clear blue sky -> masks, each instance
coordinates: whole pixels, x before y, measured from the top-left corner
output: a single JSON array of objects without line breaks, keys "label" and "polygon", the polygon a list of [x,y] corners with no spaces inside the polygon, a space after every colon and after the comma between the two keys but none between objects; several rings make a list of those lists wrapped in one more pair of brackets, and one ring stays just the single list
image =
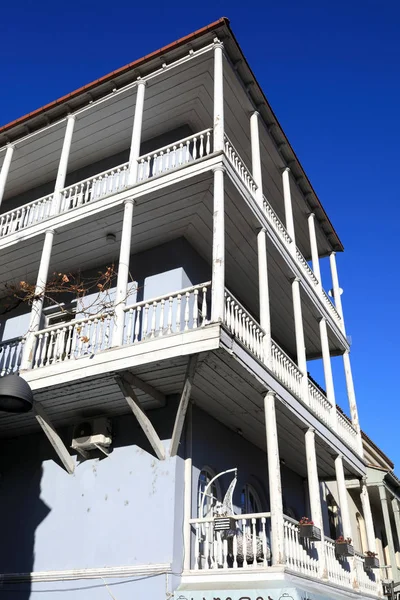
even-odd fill
[{"label": "clear blue sky", "polygon": [[[400,473],[398,386],[399,362],[399,263],[398,259],[400,204],[398,177],[400,126],[400,5],[398,0],[339,0],[335,2],[307,0],[237,2],[216,0],[160,2],[71,0],[67,3],[22,0],[18,2],[4,2],[2,6],[0,123],[5,123],[213,21],[222,16],[227,16],[246,56],[341,238],[345,247],[345,254],[338,257],[339,276],[345,292],[343,298],[348,333],[353,338],[352,361],[362,427],[395,462]],[[342,382],[337,391],[339,404],[346,406]],[[335,359],[335,372],[342,371],[339,359]]]}]

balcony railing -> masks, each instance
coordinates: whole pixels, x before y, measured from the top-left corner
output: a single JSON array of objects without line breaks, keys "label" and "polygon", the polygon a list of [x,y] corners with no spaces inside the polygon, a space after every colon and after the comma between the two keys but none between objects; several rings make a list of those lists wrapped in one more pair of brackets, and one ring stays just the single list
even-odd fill
[{"label": "balcony railing", "polygon": [[18,337],[0,343],[0,376],[8,375],[18,371],[21,363],[22,353],[24,342],[24,338]]},{"label": "balcony railing", "polygon": [[296,256],[299,263],[305,275],[315,287],[317,287],[319,282],[318,281],[312,270],[308,264],[306,260],[298,248],[296,246]]},{"label": "balcony railing", "polygon": [[348,419],[337,409],[336,421],[337,425],[337,432],[339,436],[344,442],[358,452],[358,445],[357,432]]},{"label": "balcony railing", "polygon": [[194,555],[192,559],[192,570],[204,570],[224,568],[243,569],[268,566],[270,557],[269,534],[270,513],[262,513],[235,515],[233,518],[235,522],[235,528],[228,531],[215,531],[213,518],[193,519],[189,521],[194,532]]},{"label": "balcony railing", "polygon": [[[247,569],[262,568],[267,571],[272,561],[270,546],[270,512],[232,515],[234,523],[231,529],[224,531],[217,531],[213,517],[189,519],[193,539],[191,561],[191,571],[202,571],[226,569],[242,572]],[[334,541],[326,537],[323,542],[326,559],[327,582],[352,590],[356,589],[377,597],[380,591],[380,586],[374,573],[365,569],[365,558],[357,552],[353,560],[336,556]],[[299,536],[298,521],[284,515],[283,519],[285,564],[288,569],[306,577],[320,581],[321,575],[320,542],[314,542]]]},{"label": "balcony railing", "polygon": [[124,344],[134,344],[146,340],[195,329],[206,325],[209,318],[209,300],[207,296],[211,286],[211,281],[201,284],[189,287],[176,292],[145,301],[139,302],[125,309]]},{"label": "balcony railing", "polygon": [[332,422],[331,414],[332,410],[332,407],[325,394],[308,378],[308,390],[309,404],[311,409],[319,418],[324,423],[329,426]]},{"label": "balcony railing", "polygon": [[138,181],[140,182],[172,170],[209,155],[211,152],[211,139],[212,129],[205,130],[168,145],[142,156],[138,160]]},{"label": "balcony railing", "polygon": [[32,364],[32,368],[34,369],[93,355],[101,351],[111,347],[111,336],[114,322],[113,318],[113,314],[110,312],[92,316],[87,318],[74,320],[69,322],[42,330],[35,333],[36,342]]},{"label": "balcony railing", "polygon": [[302,397],[301,386],[303,375],[298,367],[286,353],[272,340],[271,347],[272,370],[281,382],[297,396],[301,398]]},{"label": "balcony railing", "polygon": [[239,177],[242,181],[247,189],[254,195],[257,188],[257,186],[249,170],[233,145],[226,134],[224,136],[224,141],[225,153],[229,160]]},{"label": "balcony railing", "polygon": [[249,313],[231,293],[225,290],[225,324],[231,333],[235,335],[258,359],[262,360],[264,355],[263,346],[264,333],[260,326],[256,321]]},{"label": "balcony railing", "polygon": [[265,197],[263,195],[263,205],[264,211],[268,220],[278,235],[283,241],[285,244],[289,245],[292,241],[285,227]]},{"label": "balcony railing", "polygon": [[53,206],[53,193],[44,197],[29,203],[18,208],[3,214],[0,217],[0,237],[4,237],[42,221],[52,216]]},{"label": "balcony railing", "polygon": [[125,163],[121,165],[108,170],[63,189],[61,193],[61,212],[67,211],[92,202],[106,196],[120,192],[128,186],[129,163]]},{"label": "balcony railing", "polygon": [[284,515],[284,536],[286,560],[286,565],[293,570],[305,575],[313,577],[318,577],[319,568],[318,553],[314,542],[307,539],[301,539],[299,536],[298,522]]}]

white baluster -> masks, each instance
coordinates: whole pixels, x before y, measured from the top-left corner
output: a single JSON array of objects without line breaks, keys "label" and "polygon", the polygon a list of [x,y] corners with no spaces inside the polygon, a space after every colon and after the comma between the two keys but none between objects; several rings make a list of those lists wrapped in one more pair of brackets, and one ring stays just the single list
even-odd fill
[{"label": "white baluster", "polygon": [[194,296],[193,315],[193,323],[192,328],[197,328],[198,326],[198,295],[199,291],[200,290],[196,289],[194,291]]},{"label": "white baluster", "polygon": [[154,301],[152,307],[153,311],[152,309],[151,329],[150,338],[152,339],[155,337],[156,323],[157,301]]},{"label": "white baluster", "polygon": [[204,134],[201,134],[200,137],[199,154],[199,158],[202,158],[204,154]]},{"label": "white baluster", "polygon": [[189,307],[190,299],[190,293],[188,292],[187,291],[185,295],[186,301],[185,305],[184,318],[184,331],[187,331],[189,328],[189,319],[190,315],[189,311],[190,305]]},{"label": "white baluster", "polygon": [[164,317],[165,303],[165,299],[162,299],[161,302],[160,316],[159,325],[159,336],[161,336],[163,335],[164,325]]},{"label": "white baluster", "polygon": [[172,320],[173,302],[173,298],[171,295],[169,298],[168,308],[167,325],[167,334],[171,334],[172,332]]},{"label": "white baluster", "polygon": [[176,331],[179,332],[181,331],[181,298],[182,298],[181,294],[178,294],[177,297],[177,303],[176,322]]},{"label": "white baluster", "polygon": [[253,567],[257,569],[257,536],[256,523],[256,519],[252,517],[251,521],[252,535],[252,542],[253,562]]},{"label": "white baluster", "polygon": [[148,322],[149,308],[150,310],[149,304],[146,304],[144,308],[143,327],[142,339],[145,339],[148,335]]},{"label": "white baluster", "polygon": [[247,523],[246,519],[242,519],[242,537],[243,557],[243,568],[247,567],[248,566],[247,559],[247,538],[246,534],[247,532],[246,523]]},{"label": "white baluster", "polygon": [[195,523],[195,536],[194,551],[194,555],[195,559],[194,568],[195,570],[199,570],[200,552],[200,527],[199,523]]},{"label": "white baluster", "polygon": [[141,309],[142,310],[141,306],[138,306],[136,312],[135,332],[134,343],[137,342],[138,342],[140,333]]},{"label": "white baluster", "polygon": [[209,131],[207,133],[206,150],[206,155],[209,155],[211,150],[210,145],[210,143],[211,135]]}]

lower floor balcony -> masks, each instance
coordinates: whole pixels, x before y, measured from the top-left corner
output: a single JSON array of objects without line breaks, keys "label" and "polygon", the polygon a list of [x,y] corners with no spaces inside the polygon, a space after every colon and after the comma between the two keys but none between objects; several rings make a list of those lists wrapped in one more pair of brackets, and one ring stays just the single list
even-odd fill
[{"label": "lower floor balcony", "polygon": [[[219,531],[216,518],[190,519],[192,538],[191,565],[188,580],[190,582],[190,574],[222,574],[226,572],[248,573],[263,572],[267,575],[272,572],[274,563],[270,544],[271,536],[270,520],[271,516],[269,512],[261,513],[235,515],[231,518],[230,529]],[[322,583],[334,585],[362,595],[375,596],[381,595],[381,585],[378,571],[368,568],[365,563],[365,557],[356,551],[353,556],[337,556],[335,541],[326,536],[321,542],[300,537],[299,522],[285,515],[283,519],[284,543],[284,558],[282,567],[285,572],[316,580]]]}]

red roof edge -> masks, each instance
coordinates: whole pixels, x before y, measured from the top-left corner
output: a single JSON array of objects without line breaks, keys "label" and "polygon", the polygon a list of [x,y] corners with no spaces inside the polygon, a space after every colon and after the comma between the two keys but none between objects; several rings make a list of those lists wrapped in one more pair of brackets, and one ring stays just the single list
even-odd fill
[{"label": "red roof edge", "polygon": [[31,118],[39,115],[56,106],[64,103],[68,100],[74,98],[83,92],[87,92],[102,83],[104,83],[116,76],[123,74],[139,66],[149,60],[168,51],[175,47],[178,47],[200,36],[209,31],[216,29],[224,24],[229,25],[229,18],[223,17],[216,21],[159,49],[116,70],[90,83],[85,85],[70,93],[13,121],[5,125],[0,127],[0,134],[5,132],[15,126],[23,123]]}]

